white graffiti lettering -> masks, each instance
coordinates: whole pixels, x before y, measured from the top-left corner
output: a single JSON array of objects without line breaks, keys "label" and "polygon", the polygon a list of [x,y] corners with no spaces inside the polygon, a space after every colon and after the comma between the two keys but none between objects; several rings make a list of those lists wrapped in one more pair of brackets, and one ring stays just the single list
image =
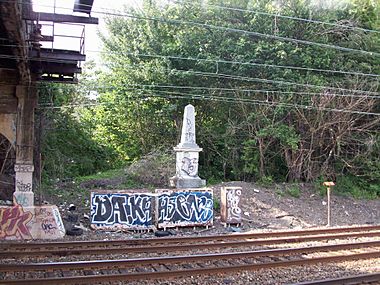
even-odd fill
[{"label": "white graffiti lettering", "polygon": [[118,224],[122,225],[131,226],[148,227],[152,225],[152,196],[144,194],[95,194],[93,193],[91,201],[92,205],[91,210],[92,222],[94,225],[107,226]]},{"label": "white graffiti lettering", "polygon": [[175,223],[176,222],[182,222],[201,223],[206,223],[212,221],[213,215],[213,205],[212,194],[208,192],[176,192],[169,194],[161,194],[158,198],[158,223],[169,222]]}]

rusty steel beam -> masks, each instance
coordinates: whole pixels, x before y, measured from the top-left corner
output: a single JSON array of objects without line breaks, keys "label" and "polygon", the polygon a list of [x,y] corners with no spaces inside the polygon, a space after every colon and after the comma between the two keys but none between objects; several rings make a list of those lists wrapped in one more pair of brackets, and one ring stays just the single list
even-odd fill
[{"label": "rusty steel beam", "polygon": [[24,13],[23,17],[25,20],[46,21],[54,22],[59,23],[72,23],[91,24],[98,24],[99,22],[98,18],[90,17],[77,16],[64,14],[51,13],[41,12],[35,12],[29,11],[28,13]]},{"label": "rusty steel beam", "polygon": [[87,57],[83,54],[78,53],[80,52],[62,50],[54,49],[55,50],[47,49],[41,49],[39,52],[35,50],[32,50],[29,55],[31,60],[46,61],[51,61],[53,62],[58,61],[63,63],[67,62],[70,63],[78,61],[85,61]]}]

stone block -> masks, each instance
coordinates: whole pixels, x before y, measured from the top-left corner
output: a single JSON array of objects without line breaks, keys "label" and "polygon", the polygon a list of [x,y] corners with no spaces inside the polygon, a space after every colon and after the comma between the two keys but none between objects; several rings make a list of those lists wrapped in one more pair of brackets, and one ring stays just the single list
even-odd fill
[{"label": "stone block", "polygon": [[242,220],[241,199],[242,189],[241,187],[221,187],[221,222],[228,224],[241,224]]},{"label": "stone block", "polygon": [[108,192],[91,192],[91,226],[93,229],[114,230],[148,230],[154,227],[153,214],[154,195],[147,193],[132,193],[129,191],[116,191],[112,193]]},{"label": "stone block", "polygon": [[213,224],[213,190],[208,188],[201,188],[197,189],[177,189],[173,190],[167,189],[156,189],[157,198],[155,215],[156,214],[157,227],[162,228],[196,226],[209,226]]},{"label": "stone block", "polygon": [[59,211],[57,207],[53,205],[38,206],[24,207],[19,204],[15,204],[17,205],[0,207],[0,240],[19,240],[42,239],[56,239],[63,238],[65,234],[65,231]]},{"label": "stone block", "polygon": [[34,193],[32,192],[25,192],[15,191],[13,194],[13,200],[14,204],[18,204],[24,207],[32,207],[34,204]]}]

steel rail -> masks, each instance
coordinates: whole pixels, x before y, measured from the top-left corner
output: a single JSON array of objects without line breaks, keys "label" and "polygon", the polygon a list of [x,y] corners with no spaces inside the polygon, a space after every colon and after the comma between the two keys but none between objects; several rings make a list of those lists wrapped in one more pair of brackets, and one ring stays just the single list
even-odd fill
[{"label": "steel rail", "polygon": [[380,237],[380,231],[368,232],[350,233],[327,235],[292,237],[269,239],[262,239],[238,241],[223,242],[203,243],[175,244],[156,245],[132,246],[123,246],[108,248],[109,247],[95,248],[74,248],[46,249],[42,248],[38,250],[27,251],[11,250],[0,252],[0,257],[6,258],[20,256],[38,256],[51,255],[98,254],[102,254],[106,253],[110,254],[131,253],[171,252],[182,251],[192,251],[198,249],[223,248],[245,247],[249,246],[282,244],[291,243],[298,243],[312,241],[318,241],[334,239],[354,238],[363,237]]},{"label": "steel rail", "polygon": [[348,227],[334,228],[312,229],[289,231],[276,231],[270,232],[248,233],[236,233],[224,235],[208,235],[184,237],[177,237],[173,236],[169,237],[151,238],[142,238],[134,239],[116,240],[102,241],[104,240],[90,241],[77,241],[73,242],[69,241],[59,242],[33,242],[25,244],[18,242],[0,242],[0,251],[6,250],[10,248],[23,247],[34,248],[45,247],[43,248],[56,247],[61,247],[76,246],[76,245],[92,247],[97,246],[106,246],[133,245],[157,243],[177,243],[182,242],[205,241],[219,240],[236,239],[261,238],[276,237],[299,236],[303,235],[335,233],[367,231],[373,231],[380,230],[380,225],[372,225],[370,226]]},{"label": "steel rail", "polygon": [[346,244],[328,245],[280,249],[272,249],[252,251],[206,254],[199,254],[183,256],[171,256],[144,258],[137,258],[113,260],[97,260],[85,261],[63,262],[33,263],[20,264],[18,263],[0,265],[0,272],[12,272],[64,270],[76,270],[115,268],[121,268],[155,264],[162,264],[185,263],[229,259],[235,259],[259,257],[265,257],[289,255],[312,253],[313,252],[322,252],[359,249],[365,247],[369,248],[374,247],[380,247],[380,241],[369,241],[371,242],[350,243]]},{"label": "steel rail", "polygon": [[171,270],[148,272],[140,272],[113,274],[92,275],[63,277],[34,279],[14,280],[1,280],[0,284],[26,284],[30,285],[51,284],[93,284],[96,282],[108,282],[125,281],[148,280],[164,279],[168,278],[194,276],[198,276],[206,274],[213,274],[228,273],[242,271],[294,266],[301,265],[306,265],[330,262],[336,262],[363,259],[376,258],[380,258],[380,251],[373,251],[371,252],[350,254],[319,257],[307,259],[302,258],[291,260],[270,262],[266,262],[250,264],[242,264],[234,265],[230,264],[226,266],[215,266],[176,270]]},{"label": "steel rail", "polygon": [[367,274],[337,278],[326,279],[324,280],[310,281],[294,284],[292,285],[345,285],[343,284],[348,285],[347,284],[351,285],[378,282],[380,281],[380,271],[379,273]]}]

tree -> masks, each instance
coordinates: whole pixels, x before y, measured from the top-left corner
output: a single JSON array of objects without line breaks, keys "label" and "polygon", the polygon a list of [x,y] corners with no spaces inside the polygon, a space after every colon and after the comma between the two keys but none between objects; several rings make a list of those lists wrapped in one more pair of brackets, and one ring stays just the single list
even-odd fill
[{"label": "tree", "polygon": [[[189,103],[194,104],[197,112],[198,142],[204,149],[201,159],[201,170],[212,176],[228,179],[258,179],[264,176],[271,176],[275,179],[313,181],[319,176],[335,177],[344,172],[354,173],[357,167],[355,157],[370,155],[369,146],[365,142],[378,131],[378,122],[369,114],[379,109],[378,100],[371,95],[379,91],[377,78],[362,75],[358,73],[379,73],[379,58],[357,50],[379,51],[379,34],[354,28],[362,26],[368,28],[377,28],[379,3],[354,1],[342,9],[335,10],[312,6],[312,1],[296,0],[275,1],[263,0],[258,1],[233,1],[223,3],[224,8],[216,1],[197,1],[165,4],[154,1],[146,1],[142,10],[127,11],[131,17],[110,17],[107,21],[109,34],[103,38],[105,48],[104,61],[108,69],[100,78],[99,101],[101,105],[92,111],[96,120],[95,135],[97,140],[115,149],[124,159],[133,160],[161,145],[172,146],[177,143],[183,107]],[[311,18],[340,25],[319,24],[309,21],[297,21],[290,17]],[[358,74],[320,71],[315,70],[352,70]],[[303,43],[299,41],[321,43],[317,46]],[[292,17],[271,16],[267,13],[287,15]],[[301,68],[281,68],[277,66],[292,66]],[[339,47],[348,48],[350,52],[340,50]],[[364,142],[353,146],[356,141]],[[240,9],[226,9],[232,6]]]}]

